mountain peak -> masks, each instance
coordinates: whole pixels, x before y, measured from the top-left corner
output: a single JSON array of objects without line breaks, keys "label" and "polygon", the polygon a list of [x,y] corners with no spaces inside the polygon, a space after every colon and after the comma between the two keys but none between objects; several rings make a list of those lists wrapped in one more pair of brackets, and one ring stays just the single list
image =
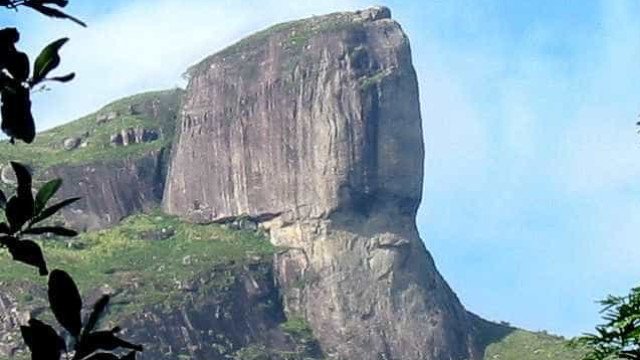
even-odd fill
[{"label": "mountain peak", "polygon": [[422,193],[424,151],[417,79],[411,60],[409,43],[398,22],[390,20],[390,10],[380,7],[355,12],[338,13],[281,24],[259,32],[206,59],[193,70],[184,99],[179,138],[175,144],[163,201],[165,211],[199,222],[221,221],[248,216],[270,231],[271,242],[283,249],[275,258],[275,272],[282,289],[288,316],[306,318],[325,353],[333,357],[353,359],[475,359],[481,357],[474,348],[471,322],[458,299],[438,273],[416,230],[415,217]]}]

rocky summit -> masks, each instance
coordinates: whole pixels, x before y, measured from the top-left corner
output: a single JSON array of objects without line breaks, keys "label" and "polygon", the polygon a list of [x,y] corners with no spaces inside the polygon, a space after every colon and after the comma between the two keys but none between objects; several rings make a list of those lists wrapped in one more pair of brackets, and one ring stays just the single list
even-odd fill
[{"label": "rocky summit", "polygon": [[184,98],[179,134],[171,162],[163,204],[165,211],[197,221],[214,221],[246,215],[259,221],[269,230],[272,242],[284,249],[277,255],[276,273],[283,290],[287,311],[306,318],[328,356],[347,359],[475,359],[470,322],[463,307],[437,271],[416,230],[415,216],[421,197],[424,153],[417,81],[412,63],[408,38],[386,8],[375,8],[359,12],[335,14],[281,25],[254,36],[201,62],[190,70],[191,79]]},{"label": "rocky summit", "polygon": [[[579,354],[565,351],[563,338],[534,334],[485,321],[467,311],[439,273],[417,230],[414,218],[422,197],[424,148],[418,84],[407,37],[386,6],[357,11],[337,13],[276,25],[246,38],[188,68],[188,89],[141,94],[117,101],[86,117],[40,134],[32,147],[0,145],[0,161],[23,160],[35,171],[38,180],[63,177],[62,197],[84,196],[56,220],[87,231],[76,239],[44,247],[51,264],[69,269],[89,301],[106,292],[114,295],[111,317],[126,328],[131,339],[146,344],[142,359],[321,359],[382,360],[577,359]],[[5,255],[2,268],[16,269],[0,274],[0,335],[3,339],[2,355],[19,357],[25,354],[14,327],[33,314],[47,316],[40,285],[30,285]],[[7,166],[2,164],[0,187],[8,189],[15,185]]]}]

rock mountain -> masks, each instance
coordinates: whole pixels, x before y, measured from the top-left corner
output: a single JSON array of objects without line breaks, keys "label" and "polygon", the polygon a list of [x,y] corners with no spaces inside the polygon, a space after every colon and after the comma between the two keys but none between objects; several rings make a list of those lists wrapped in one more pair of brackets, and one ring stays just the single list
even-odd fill
[{"label": "rock mountain", "polygon": [[195,221],[214,221],[246,215],[264,222],[273,243],[285,249],[276,256],[276,273],[283,290],[287,310],[308,320],[326,355],[349,359],[467,359],[478,357],[473,346],[470,321],[462,305],[438,273],[415,228],[415,214],[421,199],[424,154],[417,82],[408,39],[387,8],[376,8],[354,13],[343,13],[282,25],[261,36],[250,38],[205,60],[190,70],[191,78],[183,102],[181,124],[166,183],[163,207],[168,213],[185,216]]},{"label": "rock mountain", "polygon": [[[41,134],[33,146],[17,148],[2,144],[2,158],[29,161],[41,178],[63,177],[63,196],[81,195],[85,198],[58,220],[89,231],[65,249],[52,249],[54,259],[77,258],[76,272],[88,274],[80,286],[89,293],[104,292],[104,281],[122,301],[115,312],[136,339],[150,345],[144,358],[207,359],[260,359],[483,360],[487,346],[515,329],[487,322],[468,312],[439,273],[416,228],[415,217],[422,195],[424,149],[417,82],[408,38],[385,6],[355,12],[337,13],[281,24],[250,36],[189,68],[187,89],[145,94],[118,101],[87,117]],[[7,345],[0,349],[6,355],[23,353],[10,330],[26,316],[19,309],[26,306],[31,314],[44,311],[41,304],[25,298],[25,284],[3,274],[4,295],[0,295],[0,332]],[[112,262],[91,262],[86,259],[107,250]],[[12,185],[10,173],[0,168],[4,188]],[[254,234],[257,230],[266,237],[262,242]],[[549,358],[549,353],[542,351],[539,358]]]}]

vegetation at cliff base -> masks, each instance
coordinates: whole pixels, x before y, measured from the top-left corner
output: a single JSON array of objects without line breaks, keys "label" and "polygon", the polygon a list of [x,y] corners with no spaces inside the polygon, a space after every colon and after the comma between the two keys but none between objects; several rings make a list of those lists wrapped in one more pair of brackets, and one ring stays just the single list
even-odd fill
[{"label": "vegetation at cliff base", "polygon": [[596,332],[586,334],[574,340],[573,345],[586,347],[589,351],[583,360],[595,360],[624,359],[635,360],[640,359],[640,287],[636,287],[631,290],[629,294],[624,296],[616,296],[610,295],[599,303],[604,307],[601,311],[604,323],[595,327]]},{"label": "vegetation at cliff base", "polygon": [[518,329],[514,329],[512,332],[500,340],[488,346],[485,351],[484,360],[543,360],[547,359],[552,360],[581,360],[586,352],[582,349],[570,348],[568,340],[562,337],[556,336],[543,332],[531,332]]},{"label": "vegetation at cliff base", "polygon": [[[82,292],[96,292],[95,284],[105,284],[115,295],[113,304],[116,311],[129,314],[143,307],[154,305],[173,306],[182,299],[184,283],[205,271],[210,271],[218,265],[224,265],[229,271],[219,276],[219,286],[223,287],[230,281],[234,267],[263,261],[276,250],[260,232],[248,230],[235,230],[219,224],[201,225],[188,224],[174,217],[155,212],[151,214],[141,214],[130,217],[114,228],[81,234],[72,240],[53,238],[41,242],[49,264],[56,267],[64,267],[74,278]],[[13,264],[7,255],[1,255],[0,264],[4,270],[0,274],[0,282],[16,291],[23,285],[24,280],[37,280],[34,274],[23,266]],[[37,297],[33,297],[30,302],[38,301]],[[32,307],[39,305],[33,302]]]}]

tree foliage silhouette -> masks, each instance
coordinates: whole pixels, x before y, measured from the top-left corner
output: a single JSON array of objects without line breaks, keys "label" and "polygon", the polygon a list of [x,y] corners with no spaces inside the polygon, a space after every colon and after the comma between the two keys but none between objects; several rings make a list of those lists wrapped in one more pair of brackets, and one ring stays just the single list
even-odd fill
[{"label": "tree foliage silhouette", "polygon": [[[570,344],[574,347],[585,347],[588,351],[582,360],[615,360],[619,359],[640,360],[640,287],[634,287],[627,296],[616,296],[610,295],[605,299],[599,302],[603,307],[601,311],[603,315],[604,323],[595,327],[596,333],[588,333],[574,339]],[[640,120],[635,124],[640,128]]]},{"label": "tree foliage silhouette", "polygon": [[610,360],[621,359],[640,360],[640,287],[636,287],[626,296],[610,296],[599,302],[603,307],[602,311],[605,322],[595,327],[596,334],[586,334],[573,340],[572,344],[575,346],[583,346],[587,348],[588,352],[583,359],[586,360]]},{"label": "tree foliage silhouette", "polygon": [[[65,237],[77,236],[77,231],[60,226],[50,226],[45,224],[53,215],[80,198],[71,198],[49,205],[62,184],[62,179],[55,179],[47,182],[36,191],[34,196],[32,174],[26,166],[17,162],[11,162],[17,184],[14,195],[9,197],[0,189],[0,207],[4,212],[6,222],[0,222],[0,246],[6,248],[14,260],[36,268],[41,276],[48,276],[48,297],[50,308],[57,321],[71,339],[70,343],[50,325],[32,317],[26,325],[20,326],[22,337],[31,354],[32,360],[59,360],[64,354],[73,360],[134,360],[137,353],[143,350],[142,346],[128,342],[116,336],[121,329],[117,327],[109,330],[95,330],[106,311],[111,297],[103,295],[93,306],[93,310],[83,323],[82,318],[82,299],[76,284],[70,275],[62,270],[56,269],[49,272],[41,246],[26,237],[52,234]],[[59,52],[68,39],[59,39],[46,46],[37,57],[31,70],[29,56],[16,48],[21,33],[15,28],[0,29],[0,111],[2,118],[1,130],[9,136],[12,144],[17,140],[30,144],[36,137],[36,127],[31,111],[31,90],[46,81],[69,82],[75,77],[74,73],[58,76],[49,76],[61,63]],[[0,0],[0,7],[17,10],[20,6],[32,9],[48,17],[67,19],[84,26],[83,22],[65,13],[61,9],[67,6],[68,0]],[[127,353],[119,357],[113,350],[124,349]]]}]

